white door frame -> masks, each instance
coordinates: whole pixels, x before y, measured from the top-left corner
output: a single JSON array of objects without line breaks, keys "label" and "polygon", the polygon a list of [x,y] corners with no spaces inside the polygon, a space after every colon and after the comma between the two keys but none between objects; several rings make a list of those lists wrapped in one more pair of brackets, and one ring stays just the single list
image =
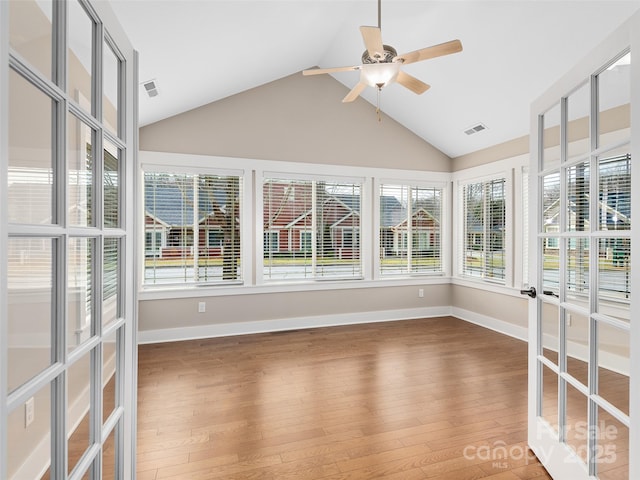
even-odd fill
[{"label": "white door frame", "polygon": [[[632,50],[631,79],[631,119],[640,119],[640,55],[634,56],[634,52],[640,52],[640,11],[636,13],[532,104],[530,119],[530,149],[529,204],[531,208],[529,235],[530,250],[533,254],[529,256],[529,284],[542,291],[541,269],[539,263],[542,254],[538,234],[541,230],[541,195],[538,176],[541,146],[538,138],[539,116],[549,109],[627,48]],[[572,460],[574,452],[559,442],[537,414],[538,391],[540,382],[537,356],[541,333],[538,329],[538,311],[542,301],[538,298],[529,300],[529,354],[528,439],[529,445],[554,478],[562,479],[569,478],[573,479],[590,478],[585,468]],[[635,299],[640,298],[640,262],[636,253],[632,257],[631,281],[630,381],[629,478],[640,478],[640,365],[640,314]],[[640,212],[640,173],[637,168],[632,168],[631,179],[632,201],[632,212]],[[631,146],[632,160],[640,157],[640,122],[631,120]],[[631,236],[632,253],[640,251],[640,234],[633,228]]]},{"label": "white door frame", "polygon": [[[93,30],[93,53],[95,61],[92,79],[97,105],[101,98],[102,73],[101,65],[103,42],[107,35],[116,47],[125,63],[119,79],[124,97],[118,111],[121,128],[116,140],[122,150],[118,177],[120,190],[120,223],[116,226],[110,226],[109,237],[120,239],[122,257],[119,262],[121,270],[119,290],[120,316],[111,325],[117,325],[117,337],[124,347],[118,349],[119,380],[118,403],[109,419],[102,419],[102,403],[98,380],[91,380],[91,422],[100,423],[101,438],[95,435],[83,458],[78,463],[72,478],[79,478],[87,473],[92,479],[101,476],[101,449],[110,434],[121,441],[122,448],[117,456],[116,478],[131,479],[136,478],[136,462],[137,316],[137,292],[136,271],[137,251],[136,200],[138,140],[138,57],[108,2],[93,0],[80,0],[86,3],[86,9],[96,26]],[[20,387],[12,392],[8,391],[9,312],[8,307],[8,254],[9,236],[13,227],[20,236],[22,226],[14,227],[9,224],[7,171],[9,167],[9,89],[10,41],[9,2],[0,0],[0,170],[2,177],[0,184],[0,479],[8,478],[7,460],[11,446],[11,439],[8,434],[8,420],[11,408],[19,412],[28,388],[36,388],[38,381],[32,382],[34,386]],[[67,478],[65,448],[58,445],[66,442],[65,396],[63,388],[56,387],[54,406],[51,410],[54,439],[50,441],[53,458],[57,459],[55,470],[51,471],[52,478]],[[83,345],[94,349],[90,371],[92,378],[102,380],[102,326],[95,327],[94,337]],[[52,90],[59,101],[61,115],[57,115],[56,121],[62,126],[69,112],[63,108],[71,97],[65,90],[66,72],[59,73],[62,79]],[[65,353],[57,355],[65,360],[49,368],[46,374],[58,375],[55,381],[65,386],[66,361],[68,357]],[[53,21],[61,28],[55,32],[65,32],[66,22],[62,15],[67,11],[64,2],[54,6]],[[65,280],[64,249],[57,249],[63,261],[55,265],[54,273],[57,281],[65,288]],[[54,33],[52,41],[58,54],[67,50],[64,35]],[[86,111],[90,122],[98,130],[103,123],[100,106],[95,106],[95,116]],[[99,219],[102,177],[94,180],[96,192],[95,209]],[[56,322],[56,335],[64,337],[64,332],[58,325],[64,322],[64,307],[59,306]],[[70,235],[68,225],[63,220],[52,236]],[[58,146],[55,155],[57,166],[64,163],[65,151]],[[98,265],[102,258],[102,253],[98,247],[92,265]],[[98,239],[106,236],[97,225],[92,234]],[[38,78],[38,70],[27,65],[25,71],[35,72],[28,79]],[[60,204],[56,210],[65,211],[64,194],[59,194]],[[53,188],[64,189],[64,167],[61,179]],[[99,138],[93,146],[99,153],[103,144]],[[64,138],[65,126],[55,132],[59,138]],[[96,274],[95,285],[102,287],[102,281]],[[102,154],[96,153],[94,157],[100,165]],[[64,69],[65,60],[61,60],[56,68]],[[62,304],[67,300],[58,295],[58,301]],[[102,324],[100,317],[96,314],[94,321]],[[56,344],[65,346],[64,339]],[[43,84],[53,83],[45,80]]]}]

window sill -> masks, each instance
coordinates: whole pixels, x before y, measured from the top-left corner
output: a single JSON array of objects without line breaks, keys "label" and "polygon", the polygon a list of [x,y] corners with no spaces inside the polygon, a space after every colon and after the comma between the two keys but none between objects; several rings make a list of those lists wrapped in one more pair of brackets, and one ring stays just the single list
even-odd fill
[{"label": "window sill", "polygon": [[262,285],[243,286],[239,285],[171,287],[144,287],[139,290],[138,297],[140,301],[182,298],[192,298],[226,296],[298,292],[340,290],[370,288],[383,288],[422,285],[435,285],[451,283],[451,278],[441,275],[437,276],[430,275],[426,276],[405,277],[392,279],[368,280],[314,281],[290,283],[285,282],[273,283],[266,283]]},{"label": "window sill", "polygon": [[500,284],[482,280],[480,279],[475,279],[467,277],[452,277],[451,282],[454,285],[488,291],[495,293],[523,298],[518,289]]}]

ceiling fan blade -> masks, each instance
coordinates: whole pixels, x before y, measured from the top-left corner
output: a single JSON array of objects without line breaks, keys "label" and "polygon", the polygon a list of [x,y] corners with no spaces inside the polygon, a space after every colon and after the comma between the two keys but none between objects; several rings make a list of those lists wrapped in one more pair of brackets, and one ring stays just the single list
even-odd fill
[{"label": "ceiling fan blade", "polygon": [[456,39],[451,41],[418,50],[397,56],[392,61],[400,61],[404,64],[408,64],[450,54],[456,53],[462,51],[462,45],[460,41]]},{"label": "ceiling fan blade", "polygon": [[415,93],[419,95],[423,93],[431,87],[429,85],[414,77],[400,70],[396,79],[396,82],[400,84]]},{"label": "ceiling fan blade", "polygon": [[361,26],[360,29],[363,39],[365,45],[370,57],[374,59],[380,59],[384,58],[384,49],[382,41],[381,33],[381,29],[377,27],[367,26]]},{"label": "ceiling fan blade", "polygon": [[332,73],[336,72],[349,71],[353,71],[360,70],[361,66],[359,65],[355,66],[327,68],[324,69],[318,68],[306,70],[302,71],[303,75],[312,75]]},{"label": "ceiling fan blade", "polygon": [[342,101],[344,103],[353,102],[362,92],[365,88],[366,88],[367,84],[362,82],[359,82],[344,98]]}]

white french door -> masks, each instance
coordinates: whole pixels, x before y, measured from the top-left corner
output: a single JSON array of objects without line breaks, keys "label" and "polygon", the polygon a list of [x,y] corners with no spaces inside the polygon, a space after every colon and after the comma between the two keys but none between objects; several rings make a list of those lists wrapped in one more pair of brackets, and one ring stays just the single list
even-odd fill
[{"label": "white french door", "polygon": [[632,114],[640,103],[637,61],[633,55],[640,17],[636,14],[588,57],[560,80],[532,106],[530,201],[532,207],[530,223],[530,283],[536,291],[530,290],[529,316],[529,444],[554,478],[575,480],[591,478],[607,479],[640,478],[638,455],[638,413],[632,406],[638,404],[638,319],[636,298],[640,290],[633,278],[631,264],[639,262],[631,255],[638,251],[637,235],[632,233],[632,215],[638,202],[639,169],[631,166],[638,151],[638,122],[631,123]]},{"label": "white french door", "polygon": [[126,479],[135,477],[135,391],[136,359],[134,207],[135,166],[137,143],[137,57],[107,3],[84,0],[22,0],[0,2],[0,473],[0,479]]}]

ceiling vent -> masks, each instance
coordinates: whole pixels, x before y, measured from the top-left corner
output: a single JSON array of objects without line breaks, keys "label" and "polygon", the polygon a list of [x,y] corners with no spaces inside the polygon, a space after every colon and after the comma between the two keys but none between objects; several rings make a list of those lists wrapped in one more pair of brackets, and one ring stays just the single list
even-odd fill
[{"label": "ceiling vent", "polygon": [[153,97],[158,96],[159,93],[157,87],[155,80],[152,80],[142,83],[149,97]]},{"label": "ceiling vent", "polygon": [[465,129],[464,133],[468,135],[472,135],[487,129],[487,128],[484,124],[480,123],[477,124],[467,129]]}]

